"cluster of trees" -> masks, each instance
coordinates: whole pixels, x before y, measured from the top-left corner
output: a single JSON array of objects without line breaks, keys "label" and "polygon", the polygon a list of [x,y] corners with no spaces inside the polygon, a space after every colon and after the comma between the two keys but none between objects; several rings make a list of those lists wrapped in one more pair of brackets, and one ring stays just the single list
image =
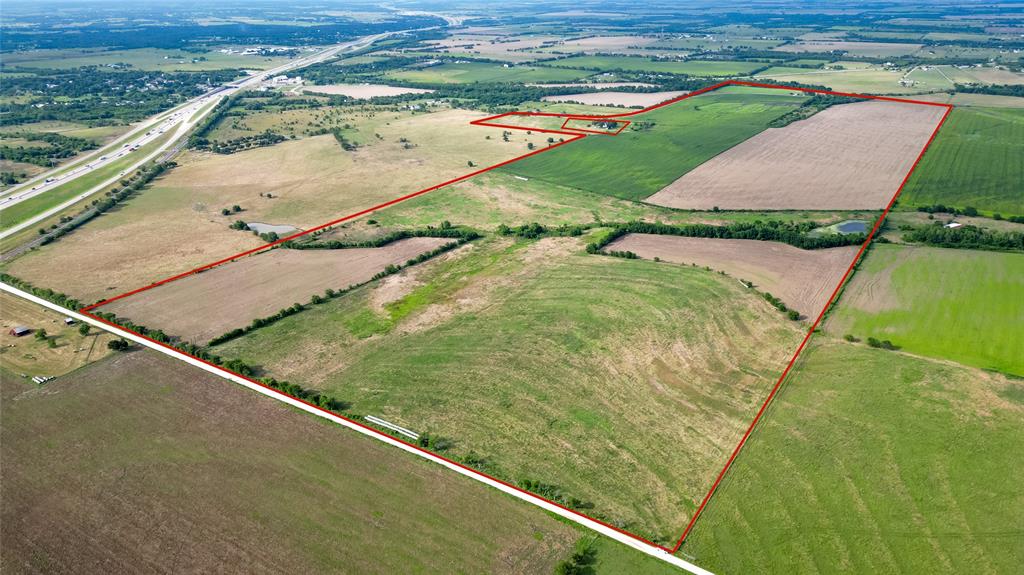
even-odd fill
[{"label": "cluster of trees", "polygon": [[[947,206],[943,204],[931,204],[917,207],[917,211],[930,214],[941,213],[946,213],[971,217],[980,216],[979,211],[975,208],[971,206],[966,206],[962,209],[952,206]],[[999,213],[993,213],[992,219],[999,220],[1005,220],[1017,223],[1024,223],[1024,216],[1009,216],[1005,217]]]},{"label": "cluster of trees", "polygon": [[206,137],[227,114],[231,108],[240,97],[237,95],[233,95],[221,99],[199,124],[194,128],[188,140],[188,147],[193,148],[204,146],[208,146],[210,143]]},{"label": "cluster of trees", "polygon": [[552,228],[534,222],[533,223],[512,227],[503,224],[499,225],[496,231],[499,235],[523,237],[523,238],[534,239],[547,236],[568,237],[576,237],[581,235],[596,224],[581,224],[571,225],[565,224]]},{"label": "cluster of trees", "polygon": [[809,231],[819,228],[821,224],[814,222],[786,222],[774,220],[765,221],[757,220],[753,222],[737,222],[722,226],[706,224],[682,224],[676,225],[636,221],[623,224],[616,224],[608,234],[587,246],[587,253],[597,253],[613,241],[629,233],[637,233],[725,239],[746,239],[783,242],[802,249],[817,249],[860,244],[865,241],[866,234],[845,234],[810,235]]},{"label": "cluster of trees", "polygon": [[151,181],[168,170],[176,166],[176,162],[167,162],[154,164],[137,172],[127,179],[122,179],[119,183],[121,187],[115,187],[104,193],[104,198],[94,200],[75,217],[63,217],[60,225],[54,224],[50,230],[44,229],[39,229],[40,235],[49,234],[41,240],[41,245],[45,245],[60,238],[109,210],[118,204],[128,199],[139,191]]},{"label": "cluster of trees", "polygon": [[555,575],[590,575],[594,573],[593,566],[596,562],[597,551],[590,541],[587,541],[583,544],[578,544],[572,555],[568,558],[558,563],[555,569]]},{"label": "cluster of trees", "polygon": [[47,146],[18,146],[0,145],[0,160],[29,163],[41,166],[50,166],[54,161],[75,156],[82,151],[95,149],[97,144],[91,140],[49,132],[42,133],[32,132],[14,132],[4,134],[5,138],[18,138],[33,142],[46,142]]},{"label": "cluster of trees", "polygon": [[323,392],[319,392],[306,389],[297,384],[290,383],[286,381],[279,381],[273,378],[262,378],[258,381],[263,384],[290,396],[304,401],[326,410],[339,413],[347,411],[351,407],[351,403],[343,401]]},{"label": "cluster of trees", "polygon": [[1012,85],[980,85],[972,84],[966,85],[957,83],[955,87],[957,92],[968,93],[988,94],[993,95],[1007,96],[1024,97],[1024,84]]},{"label": "cluster of trees", "polygon": [[0,173],[0,185],[12,185],[17,183],[23,180],[27,177],[27,173],[23,172],[18,173],[6,171]]},{"label": "cluster of trees", "polygon": [[268,129],[259,134],[231,139],[223,142],[216,140],[207,140],[205,137],[203,142],[195,142],[195,149],[211,151],[215,153],[227,155],[240,151],[261,147],[270,146],[281,142],[288,139],[284,136]]},{"label": "cluster of trees", "polygon": [[942,247],[1004,251],[1024,251],[1024,233],[1012,231],[994,231],[980,228],[976,226],[966,225],[955,228],[948,228],[936,221],[934,225],[920,226],[903,235],[903,241]]},{"label": "cluster of trees", "polygon": [[613,250],[611,251],[605,252],[605,255],[627,259],[639,259],[639,256],[635,253],[631,251],[617,251]]},{"label": "cluster of trees", "polygon": [[77,300],[67,295],[48,288],[43,288],[37,287],[26,281],[6,273],[0,273],[0,281],[7,284],[64,307],[76,311],[83,307],[83,304]]},{"label": "cluster of trees", "polygon": [[879,340],[873,337],[867,337],[867,345],[873,348],[876,348],[894,351],[900,349],[897,345],[893,344],[890,340]]},{"label": "cluster of trees", "polygon": [[222,84],[241,75],[239,70],[224,70],[201,72],[114,71],[97,67],[84,67],[63,70],[41,69],[18,69],[32,74],[7,78],[0,85],[0,97],[5,97],[4,113],[0,118],[0,126],[51,120],[82,122],[92,125],[106,125],[138,121],[203,93],[213,86]]}]

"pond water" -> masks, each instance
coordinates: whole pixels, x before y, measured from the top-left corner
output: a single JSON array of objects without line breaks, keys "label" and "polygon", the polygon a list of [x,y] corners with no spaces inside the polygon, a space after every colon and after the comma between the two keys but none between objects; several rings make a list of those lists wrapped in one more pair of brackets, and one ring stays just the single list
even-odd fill
[{"label": "pond water", "polygon": [[848,220],[836,224],[835,229],[841,234],[865,233],[868,231],[867,222],[862,220]]},{"label": "pond water", "polygon": [[248,222],[247,224],[250,229],[255,231],[260,234],[273,232],[282,237],[292,234],[298,231],[298,228],[286,225],[278,225],[255,222]]}]

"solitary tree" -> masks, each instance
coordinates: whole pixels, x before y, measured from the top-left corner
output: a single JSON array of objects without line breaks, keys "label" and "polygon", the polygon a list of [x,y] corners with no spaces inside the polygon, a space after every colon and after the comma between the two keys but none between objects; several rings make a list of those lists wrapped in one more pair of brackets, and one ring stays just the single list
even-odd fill
[{"label": "solitary tree", "polygon": [[83,336],[89,335],[90,327],[89,325],[85,323],[81,323],[78,328],[78,332]]}]

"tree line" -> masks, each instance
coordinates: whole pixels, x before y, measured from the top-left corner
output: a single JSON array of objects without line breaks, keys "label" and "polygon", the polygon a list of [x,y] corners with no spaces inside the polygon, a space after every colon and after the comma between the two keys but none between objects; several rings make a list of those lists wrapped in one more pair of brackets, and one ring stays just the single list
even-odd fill
[{"label": "tree line", "polygon": [[752,222],[737,222],[726,225],[696,224],[669,224],[637,221],[614,225],[613,229],[598,240],[587,245],[586,249],[588,253],[596,253],[615,240],[629,233],[651,234],[722,239],[744,239],[782,242],[801,249],[819,249],[861,244],[866,240],[866,233],[810,235],[811,231],[823,225],[815,222],[785,222],[774,220],[765,221],[757,220]]},{"label": "tree line", "polygon": [[939,247],[1001,251],[1024,251],[1024,233],[1013,231],[994,231],[971,225],[965,225],[955,228],[947,228],[938,221],[934,225],[922,226],[915,228],[902,236],[903,241]]}]

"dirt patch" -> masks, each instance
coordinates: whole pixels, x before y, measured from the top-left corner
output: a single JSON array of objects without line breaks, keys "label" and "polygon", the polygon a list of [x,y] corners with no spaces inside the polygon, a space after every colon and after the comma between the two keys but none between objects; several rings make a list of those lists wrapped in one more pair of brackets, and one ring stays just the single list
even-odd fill
[{"label": "dirt patch", "polygon": [[631,251],[646,259],[658,258],[668,262],[706,266],[726,273],[735,278],[753,282],[757,291],[768,292],[778,297],[789,307],[810,318],[817,317],[853,259],[857,250],[855,246],[814,250],[803,250],[783,243],[766,241],[699,238],[642,234],[629,234],[607,245],[607,251]]},{"label": "dirt patch", "polygon": [[243,327],[256,318],[265,317],[296,303],[307,303],[313,294],[322,294],[327,287],[336,290],[367,281],[390,264],[403,264],[409,259],[451,241],[438,238],[412,238],[392,243],[380,248],[361,248],[338,250],[299,250],[277,249],[218,267],[103,306],[99,311],[112,312],[119,317],[150,328],[158,328],[169,334],[179,336],[188,341],[203,342],[233,329]]},{"label": "dirt patch", "polygon": [[608,91],[601,92],[573,94],[543,97],[542,101],[555,102],[569,102],[590,105],[620,105],[630,107],[636,106],[647,107],[687,94],[687,91],[673,91],[646,93],[639,93]]},{"label": "dirt patch", "polygon": [[646,200],[654,204],[683,209],[711,209],[716,206],[725,209],[882,209],[887,205],[945,112],[941,107],[890,102],[868,101],[831,107],[809,118],[778,129],[769,129],[739,144],[692,170]]},{"label": "dirt patch", "polygon": [[435,90],[372,84],[339,84],[337,85],[325,85],[307,86],[303,88],[304,92],[321,94],[342,95],[357,99],[367,99],[377,97],[397,96],[398,95],[431,93]]}]

